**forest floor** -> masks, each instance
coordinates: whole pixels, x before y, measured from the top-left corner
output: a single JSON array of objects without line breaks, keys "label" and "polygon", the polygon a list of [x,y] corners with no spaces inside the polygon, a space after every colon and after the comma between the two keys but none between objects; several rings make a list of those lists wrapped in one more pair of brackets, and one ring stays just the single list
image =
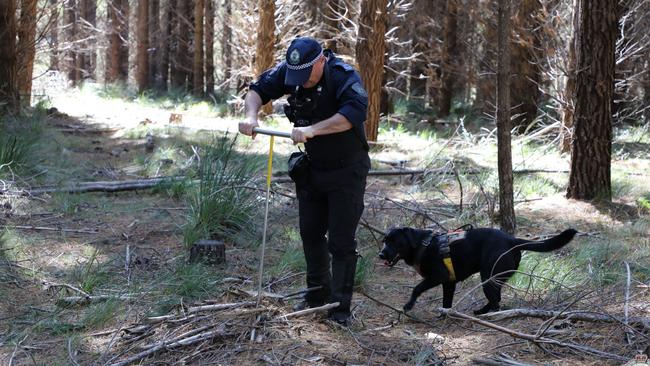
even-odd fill
[{"label": "forest floor", "polygon": [[[497,186],[495,134],[484,129],[464,127],[458,120],[414,131],[396,123],[382,127],[377,145],[372,146],[373,169],[394,169],[387,162],[403,161],[400,168],[428,170],[423,176],[369,177],[363,221],[358,233],[361,258],[353,304],[354,323],[347,329],[326,321],[323,312],[301,317],[281,318],[298,299],[282,297],[304,288],[304,266],[297,227],[297,205],[291,183],[274,182],[263,284],[268,294],[257,307],[250,291],[256,291],[264,212],[264,177],[269,138],[236,138],[239,159],[256,159],[262,163],[252,189],[259,189],[257,213],[246,232],[227,239],[225,265],[190,264],[184,238],[189,206],[185,191],[171,187],[121,192],[17,194],[45,186],[66,186],[75,182],[128,180],[181,175],[193,161],[192,149],[213,135],[236,130],[236,117],[221,117],[204,105],[181,108],[171,103],[149,103],[104,97],[91,92],[70,91],[51,99],[58,112],[36,122],[41,125],[37,156],[29,173],[0,175],[0,224],[6,229],[0,239],[0,365],[88,365],[121,364],[133,357],[132,364],[306,365],[311,364],[338,365],[460,365],[477,364],[620,365],[650,346],[650,327],[624,326],[626,310],[630,318],[650,318],[650,132],[640,127],[617,132],[612,165],[613,203],[599,204],[564,199],[570,159],[547,140],[517,137],[513,142],[518,237],[538,238],[572,227],[583,233],[564,248],[552,253],[525,253],[520,269],[503,290],[503,308],[585,312],[611,318],[605,322],[517,317],[500,321],[485,319],[503,330],[457,317],[440,317],[441,288],[427,291],[408,315],[399,312],[420,276],[403,262],[390,269],[377,259],[382,237],[367,227],[385,230],[396,225],[452,229],[470,222],[476,226],[498,226],[494,223]],[[484,298],[476,275],[458,286],[453,309],[466,315],[483,305]],[[295,147],[280,138],[276,140],[274,172],[286,171],[286,158]],[[197,305],[238,304],[220,311],[199,309]],[[147,132],[156,138],[152,153],[145,149]],[[276,129],[290,128],[281,118],[267,122]],[[65,299],[78,296],[76,305],[65,304]],[[522,334],[538,338],[536,342],[523,339]]]}]

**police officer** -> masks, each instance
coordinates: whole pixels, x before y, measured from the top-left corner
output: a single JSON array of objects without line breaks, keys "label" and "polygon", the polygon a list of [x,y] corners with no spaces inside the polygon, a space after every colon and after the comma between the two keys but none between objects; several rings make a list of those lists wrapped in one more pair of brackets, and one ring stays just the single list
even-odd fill
[{"label": "police officer", "polygon": [[360,77],[353,67],[345,63],[328,50],[323,50],[318,42],[310,37],[294,38],[286,53],[285,61],[266,71],[251,85],[245,99],[246,121],[239,123],[239,132],[254,137],[253,128],[258,126],[258,112],[262,105],[274,99],[289,95],[285,113],[294,125],[291,135],[294,144],[304,142],[308,159],[307,176],[295,181],[299,206],[299,219],[300,233],[307,265],[307,287],[321,287],[318,291],[308,292],[297,308],[314,307],[330,302],[340,302],[339,306],[329,311],[329,318],[341,324],[348,325],[350,320],[350,310],[357,259],[355,232],[364,208],[363,200],[370,163],[363,124],[366,118],[368,98]]}]

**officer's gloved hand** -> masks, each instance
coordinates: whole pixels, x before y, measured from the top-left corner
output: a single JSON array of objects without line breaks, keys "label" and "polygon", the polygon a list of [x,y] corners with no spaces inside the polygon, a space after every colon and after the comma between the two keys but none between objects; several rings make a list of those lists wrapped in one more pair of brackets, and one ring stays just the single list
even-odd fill
[{"label": "officer's gloved hand", "polygon": [[256,133],[252,132],[255,127],[259,127],[257,120],[246,120],[239,123],[239,132],[245,135],[250,136],[254,139],[256,137]]}]

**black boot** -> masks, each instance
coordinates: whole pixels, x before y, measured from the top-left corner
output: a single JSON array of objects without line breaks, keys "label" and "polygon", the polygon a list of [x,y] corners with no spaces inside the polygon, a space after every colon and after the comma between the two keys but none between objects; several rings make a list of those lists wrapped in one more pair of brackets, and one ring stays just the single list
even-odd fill
[{"label": "black boot", "polygon": [[331,302],[339,302],[339,307],[330,310],[328,318],[342,325],[349,326],[351,313],[350,311],[352,298],[357,260],[357,256],[353,255],[345,258],[334,258],[332,261],[332,287]]},{"label": "black boot", "polygon": [[321,306],[327,303],[330,299],[330,285],[331,281],[330,266],[330,255],[328,251],[325,239],[323,239],[322,244],[318,245],[303,246],[307,267],[306,283],[307,288],[322,287],[318,290],[310,291],[304,294],[303,301],[293,306],[297,310]]}]

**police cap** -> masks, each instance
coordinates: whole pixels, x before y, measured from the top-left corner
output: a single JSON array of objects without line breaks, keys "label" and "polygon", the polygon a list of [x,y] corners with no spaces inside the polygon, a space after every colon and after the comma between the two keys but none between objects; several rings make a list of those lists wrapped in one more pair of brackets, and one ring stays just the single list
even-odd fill
[{"label": "police cap", "polygon": [[291,43],[286,54],[286,60],[287,70],[285,80],[285,84],[289,86],[299,86],[304,84],[309,78],[313,66],[320,58],[323,53],[322,47],[315,39],[307,37],[296,37]]}]

